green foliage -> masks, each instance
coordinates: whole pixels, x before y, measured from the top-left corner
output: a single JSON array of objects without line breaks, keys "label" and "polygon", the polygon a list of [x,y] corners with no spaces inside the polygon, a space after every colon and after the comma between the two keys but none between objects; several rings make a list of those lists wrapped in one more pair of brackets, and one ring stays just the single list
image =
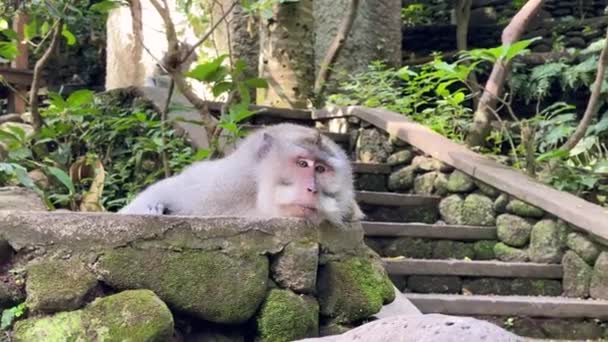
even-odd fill
[{"label": "green foliage", "polygon": [[[41,112],[45,120],[45,125],[39,134],[27,136],[20,128],[3,129],[0,135],[0,141],[8,146],[8,155],[4,163],[0,163],[0,183],[4,184],[15,181],[44,194],[53,206],[74,208],[76,204],[89,189],[91,179],[85,179],[81,182],[75,182],[70,173],[70,169],[82,155],[92,160],[101,160],[106,168],[103,196],[103,205],[111,211],[123,206],[128,199],[143,188],[162,177],[160,155],[164,150],[170,157],[169,164],[173,170],[178,171],[195,160],[194,152],[183,139],[177,137],[174,130],[161,130],[160,115],[147,103],[133,103],[132,94],[122,94],[118,92],[103,94],[96,99],[91,91],[80,90],[65,98],[55,94],[50,95],[49,106]],[[26,172],[35,169],[43,171],[51,181],[51,188],[43,190],[38,188],[28,176]],[[169,143],[163,143],[163,134]]]},{"label": "green foliage", "polygon": [[24,315],[27,311],[27,307],[26,303],[22,303],[18,305],[2,311],[2,315],[0,319],[0,330],[6,330],[10,329],[15,321]]},{"label": "green foliage", "polygon": [[413,3],[401,8],[401,18],[404,25],[411,27],[422,25],[428,25],[433,23],[433,19],[429,9],[422,3]]}]

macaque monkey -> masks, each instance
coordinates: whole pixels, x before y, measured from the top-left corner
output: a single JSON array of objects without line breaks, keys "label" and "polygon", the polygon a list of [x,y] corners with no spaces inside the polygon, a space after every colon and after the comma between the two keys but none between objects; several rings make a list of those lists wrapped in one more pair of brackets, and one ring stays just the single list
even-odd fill
[{"label": "macaque monkey", "polygon": [[326,220],[338,226],[362,219],[363,215],[354,198],[352,168],[346,154],[338,145],[315,129],[292,124],[279,124],[258,130],[244,139],[231,154],[221,159],[198,162],[188,167],[179,174],[151,185],[118,213],[125,214],[168,214],[173,215],[271,217],[297,217],[307,219],[317,224]]}]

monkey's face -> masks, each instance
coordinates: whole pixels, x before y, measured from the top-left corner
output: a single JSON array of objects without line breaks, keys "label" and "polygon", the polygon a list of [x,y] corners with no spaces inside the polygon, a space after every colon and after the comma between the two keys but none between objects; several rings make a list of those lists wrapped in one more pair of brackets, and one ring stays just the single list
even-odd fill
[{"label": "monkey's face", "polygon": [[317,224],[324,220],[337,221],[341,218],[342,207],[340,203],[343,191],[348,193],[349,173],[348,162],[341,161],[334,156],[317,148],[297,146],[282,146],[276,155],[275,183],[273,185],[274,190],[273,197],[279,216],[298,217],[307,219]]}]

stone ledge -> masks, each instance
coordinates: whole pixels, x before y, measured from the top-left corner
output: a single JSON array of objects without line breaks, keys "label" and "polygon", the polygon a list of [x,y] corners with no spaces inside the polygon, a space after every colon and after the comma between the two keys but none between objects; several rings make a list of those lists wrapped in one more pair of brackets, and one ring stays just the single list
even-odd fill
[{"label": "stone ledge", "polygon": [[426,224],[422,223],[405,223],[383,222],[362,222],[366,237],[412,237],[438,239],[463,240],[467,241],[486,240],[495,240],[497,237],[495,227],[475,226],[453,225]]},{"label": "stone ledge", "polygon": [[361,203],[366,204],[374,205],[397,206],[405,206],[409,207],[414,206],[421,206],[438,205],[442,197],[434,196],[430,196],[384,192],[362,191],[356,191],[356,200]]},{"label": "stone ledge", "polygon": [[504,296],[496,296],[474,295],[469,296],[432,294],[420,294],[406,293],[405,296],[424,313],[435,313],[470,316],[475,315],[520,316],[560,318],[579,318],[583,317],[603,319],[608,318],[608,301],[598,300],[588,300],[559,297]]},{"label": "stone ledge", "polygon": [[516,278],[562,279],[562,269],[561,265],[552,265],[548,264],[507,262],[493,261],[471,261],[449,260],[437,260],[407,259],[385,259],[384,262],[388,273],[394,275],[445,275],[464,276],[487,277]]}]

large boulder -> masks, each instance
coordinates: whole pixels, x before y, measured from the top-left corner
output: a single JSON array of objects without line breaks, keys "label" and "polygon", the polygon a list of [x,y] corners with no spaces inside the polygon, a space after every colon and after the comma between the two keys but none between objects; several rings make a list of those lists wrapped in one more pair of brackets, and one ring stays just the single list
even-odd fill
[{"label": "large boulder", "polygon": [[427,314],[425,315],[405,315],[395,316],[378,320],[368,323],[337,336],[330,336],[319,338],[312,338],[296,341],[300,342],[338,342],[363,341],[419,342],[443,341],[477,341],[510,342],[523,342],[524,339],[489,322],[473,318],[449,316],[438,314]]},{"label": "large boulder", "polygon": [[117,289],[128,289],[145,288],[153,290],[157,295],[172,307],[195,316],[201,319],[217,323],[242,323],[252,318],[265,296],[269,271],[269,263],[266,257],[253,254],[227,254],[222,252],[204,251],[169,251],[153,249],[139,250],[131,248],[107,250],[96,264],[96,272],[101,275],[104,282]]},{"label": "large boulder", "polygon": [[585,298],[589,296],[589,292],[592,273],[592,268],[580,257],[574,251],[567,251],[564,255],[562,260],[563,270],[563,295],[568,297]]},{"label": "large boulder", "polygon": [[526,220],[518,216],[507,214],[499,215],[496,221],[498,239],[511,247],[523,247],[528,243],[532,229],[532,225]]},{"label": "large boulder", "polygon": [[123,292],[96,300],[81,310],[58,313],[54,315],[45,317],[33,317],[16,323],[14,330],[14,341],[20,342],[41,341],[63,341],[67,340],[80,341],[100,340],[115,341],[135,341],[164,342],[170,340],[174,327],[173,317],[168,307],[150,290],[133,290]]},{"label": "large boulder", "polygon": [[394,288],[381,263],[377,260],[360,257],[356,257],[338,261],[332,261],[321,267],[319,271],[319,283],[318,287],[320,307],[322,315],[333,318],[336,322],[341,323],[355,322],[378,313],[384,304],[392,302],[395,298]]},{"label": "large boulder", "polygon": [[590,286],[590,294],[592,298],[608,300],[608,252],[602,252],[597,259],[594,267],[591,279]]},{"label": "large boulder", "polygon": [[21,187],[9,186],[11,187],[0,187],[0,210],[10,210],[33,211],[47,211],[48,209],[38,194],[37,194],[31,190]]},{"label": "large boulder", "polygon": [[528,250],[528,254],[532,262],[543,263],[560,263],[563,255],[563,249],[564,247],[560,229],[555,221],[546,219],[540,221],[533,226],[530,239],[530,246]]},{"label": "large boulder", "polygon": [[288,290],[273,289],[269,293],[261,307],[256,319],[258,332],[258,336],[265,341],[289,341],[306,337],[318,335],[319,325],[319,305],[313,297],[300,296]]}]

